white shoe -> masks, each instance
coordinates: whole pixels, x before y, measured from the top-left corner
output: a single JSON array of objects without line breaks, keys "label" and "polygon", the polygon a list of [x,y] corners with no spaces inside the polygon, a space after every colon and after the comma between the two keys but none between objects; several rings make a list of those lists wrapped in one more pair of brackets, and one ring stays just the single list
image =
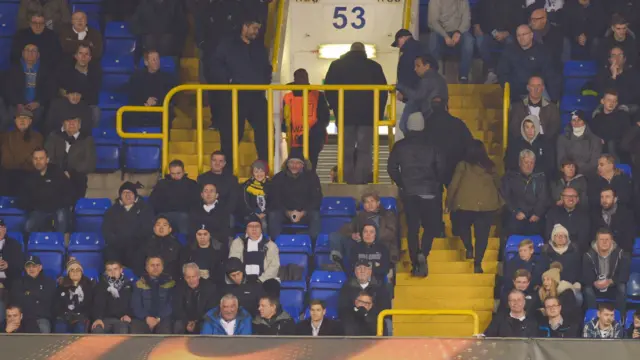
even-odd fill
[{"label": "white shoe", "polygon": [[489,72],[486,79],[485,84],[497,84],[498,82],[498,76],[493,72]]}]

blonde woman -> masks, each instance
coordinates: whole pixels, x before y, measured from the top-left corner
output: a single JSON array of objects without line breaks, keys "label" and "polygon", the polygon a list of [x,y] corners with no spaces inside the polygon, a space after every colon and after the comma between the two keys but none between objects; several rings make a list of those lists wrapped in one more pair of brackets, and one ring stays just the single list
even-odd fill
[{"label": "blonde woman", "polygon": [[539,304],[538,308],[540,309],[542,315],[546,316],[546,313],[542,305],[548,297],[558,298],[562,306],[562,310],[561,315],[570,321],[576,321],[580,319],[580,307],[576,298],[575,293],[580,291],[580,283],[571,284],[567,281],[561,280],[560,274],[562,270],[562,264],[555,262],[551,264],[550,269],[543,273],[542,278],[542,286],[538,289]]}]

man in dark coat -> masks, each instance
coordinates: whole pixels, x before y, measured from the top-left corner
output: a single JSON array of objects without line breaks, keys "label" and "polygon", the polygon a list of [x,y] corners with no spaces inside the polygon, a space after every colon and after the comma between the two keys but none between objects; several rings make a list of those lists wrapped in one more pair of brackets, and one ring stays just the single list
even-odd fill
[{"label": "man in dark coat", "polygon": [[[574,244],[576,244],[582,252],[586,252],[592,239],[592,234],[590,224],[590,217],[587,211],[584,207],[579,206],[580,200],[578,196],[578,192],[572,187],[566,187],[561,193],[562,206],[554,206],[546,213],[546,224],[545,239],[551,240],[554,227],[558,224],[562,225],[568,232],[568,236]],[[563,280],[566,280],[563,275]]]},{"label": "man in dark coat", "polygon": [[97,284],[94,291],[94,299],[92,315],[94,321],[91,326],[91,332],[101,334],[105,333],[122,334],[128,334],[130,331],[130,324],[132,320],[133,312],[131,306],[131,302],[133,287],[131,281],[124,276],[122,265],[116,261],[108,261],[105,266],[105,273]]},{"label": "man in dark coat", "polygon": [[509,118],[509,141],[521,135],[520,126],[522,121],[529,115],[533,115],[539,117],[540,127],[540,133],[544,134],[546,138],[554,144],[561,130],[562,124],[558,106],[543,97],[545,89],[545,83],[542,77],[534,75],[528,79],[527,88],[527,96],[512,103]]},{"label": "man in dark coat", "polygon": [[281,233],[283,225],[287,222],[295,224],[306,222],[309,226],[308,234],[314,242],[321,230],[320,215],[319,210],[323,196],[318,175],[309,168],[304,158],[295,152],[290,155],[285,164],[286,169],[275,175],[272,181],[269,196],[268,228],[271,239],[277,239]]},{"label": "man in dark coat", "polygon": [[191,243],[195,239],[197,231],[201,229],[203,223],[210,232],[210,236],[224,243],[228,240],[231,235],[230,222],[230,216],[223,204],[218,199],[218,194],[216,186],[210,183],[202,185],[201,200],[200,204],[192,209],[189,215],[188,238]]},{"label": "man in dark coat", "polygon": [[372,310],[375,304],[372,295],[365,291],[361,291],[358,295],[354,302],[354,307],[350,309],[350,311],[344,313],[341,319],[344,327],[344,332],[346,336],[376,336],[377,320],[377,313],[373,312]]},{"label": "man in dark coat", "polygon": [[631,160],[627,151],[622,148],[622,139],[632,125],[631,116],[627,110],[618,106],[618,91],[614,89],[605,90],[601,100],[602,107],[601,111],[597,110],[593,118],[590,122],[590,127],[594,134],[603,140],[602,152],[613,156],[617,162],[628,164]]},{"label": "man in dark coat", "polygon": [[615,190],[610,187],[604,187],[600,193],[600,207],[594,210],[591,217],[591,224],[592,234],[596,234],[598,230],[604,228],[609,230],[614,236],[617,246],[629,253],[632,253],[634,240],[636,236],[636,232],[633,214],[627,207],[619,204]]},{"label": "man in dark coat", "polygon": [[638,58],[638,53],[636,40],[636,36],[629,28],[629,22],[624,18],[630,14],[625,13],[616,13],[611,18],[611,26],[601,43],[596,59],[600,65],[604,65],[608,64],[610,60],[609,56],[611,48],[618,47],[627,55],[628,64],[635,65]]},{"label": "man in dark coat", "polygon": [[327,317],[326,316],[326,306],[323,301],[315,299],[310,300],[310,318],[302,321],[296,325],[296,335],[301,336],[339,336],[343,335],[343,331],[342,324]]},{"label": "man in dark coat", "polygon": [[278,336],[295,335],[296,331],[296,324],[289,314],[281,308],[279,299],[274,297],[264,296],[260,299],[259,306],[259,315],[255,316],[252,323],[252,330],[254,335],[269,336]]},{"label": "man in dark coat", "polygon": [[[222,41],[216,49],[211,68],[211,82],[218,84],[260,84],[265,85],[271,83],[272,69],[264,43],[258,40],[258,34],[261,30],[262,25],[256,18],[244,21],[240,34],[228,38]],[[266,161],[268,153],[267,132],[271,130],[267,128],[267,104],[264,91],[241,91],[238,96],[238,119],[247,119],[254,131],[255,143],[258,159]],[[231,92],[221,94],[219,101],[222,113],[218,113],[220,120],[215,121],[220,131],[221,146],[224,154],[232,154],[232,141],[241,141],[245,127],[245,121],[238,121],[238,133],[239,139],[233,139],[232,132]],[[233,162],[237,159],[227,158],[228,169],[233,169]]]},{"label": "man in dark coat", "polygon": [[105,244],[104,255],[105,261],[116,260],[128,267],[133,267],[137,262],[138,258],[135,254],[144,241],[151,236],[154,217],[153,209],[142,199],[137,194],[137,185],[130,182],[126,182],[119,188],[119,197],[115,200],[113,205],[105,212],[104,221],[102,225],[102,233],[105,240]]},{"label": "man in dark coat", "polygon": [[608,27],[608,17],[601,0],[580,0],[578,1],[569,1],[564,5],[563,10],[566,18],[565,27],[571,46],[572,53],[576,55],[573,58],[587,60],[596,59],[599,45]]},{"label": "man in dark coat", "polygon": [[341,288],[339,296],[338,313],[341,318],[346,314],[352,310],[354,302],[362,291],[368,292],[372,297],[375,305],[372,311],[376,318],[381,311],[391,308],[391,297],[385,285],[372,276],[372,268],[371,263],[365,260],[359,260],[355,265],[354,276],[349,279],[347,283]]},{"label": "man in dark coat", "polygon": [[[373,92],[357,91],[346,91],[344,97],[344,127],[343,131],[344,145],[344,159],[345,181],[350,184],[367,184],[372,171],[373,115],[374,117],[373,103],[374,97]],[[357,42],[351,45],[351,50],[338,59],[332,62],[325,76],[325,85],[345,84],[352,85],[388,85],[381,65],[367,57],[364,44]],[[326,96],[330,106],[336,118],[340,111],[338,101],[338,91],[327,91]],[[387,101],[387,91],[380,91],[379,118],[383,120]]]},{"label": "man in dark coat", "polygon": [[200,334],[202,323],[206,313],[217,306],[221,297],[217,290],[216,286],[213,282],[201,280],[199,267],[194,263],[188,263],[182,267],[183,280],[178,283],[174,296],[173,315],[174,321],[173,334]]},{"label": "man in dark coat", "polygon": [[62,54],[62,49],[57,34],[52,30],[48,29],[45,25],[45,19],[42,13],[36,13],[31,16],[29,27],[18,31],[13,35],[11,50],[11,62],[15,64],[19,63],[24,49],[26,45],[31,44],[35,45],[39,49],[41,62],[46,66],[50,68],[55,68]]},{"label": "man in dark coat", "polygon": [[175,279],[181,279],[181,265],[179,261],[181,248],[181,244],[173,234],[173,229],[168,219],[162,216],[157,216],[153,229],[153,235],[144,242],[137,252],[138,260],[133,268],[137,275],[141,276],[144,273],[145,259],[153,255],[160,256],[163,260],[164,268],[163,272]]},{"label": "man in dark coat", "polygon": [[53,316],[53,305],[56,288],[56,284],[54,280],[46,276],[42,270],[42,264],[38,256],[30,256],[25,261],[24,268],[26,274],[14,282],[11,287],[10,298],[10,303],[20,306],[25,317],[36,320],[41,334],[51,333],[52,328],[51,323]]},{"label": "man in dark coat", "polygon": [[509,293],[508,298],[509,311],[498,312],[493,315],[491,322],[482,335],[488,337],[521,338],[525,338],[536,337],[538,333],[538,326],[535,318],[528,316],[525,311],[525,295],[519,290],[514,289]]},{"label": "man in dark coat", "polygon": [[504,86],[505,82],[509,82],[511,86],[512,102],[527,94],[527,84],[529,79],[533,74],[537,74],[541,75],[545,82],[547,91],[551,101],[556,101],[560,99],[561,93],[561,83],[552,59],[547,49],[541,44],[534,42],[534,37],[532,29],[527,25],[520,25],[517,29],[516,34],[518,43],[506,47],[502,55],[497,68],[499,81]]},{"label": "man in dark coat", "polygon": [[162,215],[168,218],[174,226],[177,233],[188,234],[188,215],[191,209],[198,205],[200,201],[200,188],[197,182],[189,178],[184,169],[184,163],[180,160],[174,160],[169,163],[169,174],[163,179],[158,181],[153,190],[149,198],[149,202],[157,215]]},{"label": "man in dark coat", "polygon": [[131,332],[134,334],[171,334],[171,320],[173,313],[173,300],[175,289],[175,281],[168,275],[164,273],[163,261],[161,257],[155,255],[147,258],[145,262],[145,274],[135,283],[131,302],[134,316],[131,323]]},{"label": "man in dark coat", "polygon": [[141,48],[147,50],[154,49],[158,51],[164,56],[176,56],[180,55],[188,29],[187,17],[185,14],[183,1],[175,0],[141,0],[137,8],[130,21],[130,31],[140,39],[139,43]]},{"label": "man in dark coat", "polygon": [[228,214],[234,214],[237,207],[240,196],[240,189],[237,177],[234,175],[231,167],[227,166],[228,154],[218,150],[212,153],[210,157],[210,164],[211,170],[207,172],[200,174],[197,179],[198,184],[202,187],[207,184],[213,184],[217,190],[218,200],[225,209]]},{"label": "man in dark coat", "polygon": [[0,302],[5,298],[2,293],[8,290],[12,283],[20,277],[23,269],[24,260],[24,256],[21,244],[17,240],[7,236],[7,228],[4,220],[0,218],[0,273],[5,276],[0,276]]},{"label": "man in dark coat", "polygon": [[562,58],[565,53],[564,50],[565,40],[564,32],[560,26],[549,21],[545,9],[536,9],[531,13],[530,20],[530,25],[534,33],[534,41],[545,46],[549,51],[554,65],[558,74],[562,69],[563,65],[562,61],[567,59]]},{"label": "man in dark coat", "polygon": [[[414,70],[415,63],[415,59],[424,53],[422,45],[418,40],[414,39],[411,32],[406,29],[400,29],[395,36],[395,41],[390,46],[400,48],[400,57],[398,61],[397,72],[397,83],[401,83],[412,89],[416,89],[420,80],[420,78]],[[409,99],[403,99],[404,103]]]},{"label": "man in dark coat", "polygon": [[265,293],[264,288],[260,282],[248,282],[245,272],[245,266],[241,260],[237,258],[229,258],[225,265],[226,281],[227,285],[224,290],[225,294],[231,293],[238,298],[239,306],[249,312],[252,316],[256,316],[258,313],[259,300]]},{"label": "man in dark coat", "polygon": [[45,123],[42,127],[42,133],[47,135],[53,132],[59,132],[63,125],[63,122],[69,118],[76,117],[83,121],[80,132],[88,136],[92,136],[92,130],[98,124],[93,122],[94,120],[98,121],[100,118],[94,119],[95,116],[99,116],[100,111],[96,106],[89,106],[83,98],[82,89],[82,84],[78,83],[70,83],[65,87],[66,93],[64,96],[53,99],[48,107]]},{"label": "man in dark coat", "polygon": [[6,320],[0,323],[0,333],[11,334],[37,334],[41,332],[36,321],[31,318],[25,318],[21,308],[16,305],[11,305],[6,308]]},{"label": "man in dark coat", "polygon": [[608,51],[609,56],[606,65],[601,65],[594,81],[594,89],[602,96],[609,92],[610,88],[614,90],[617,97],[617,103],[624,105],[632,112],[636,112],[640,101],[640,93],[637,89],[637,84],[640,79],[640,76],[634,67],[635,65],[631,60],[628,53],[621,46],[614,46]]}]

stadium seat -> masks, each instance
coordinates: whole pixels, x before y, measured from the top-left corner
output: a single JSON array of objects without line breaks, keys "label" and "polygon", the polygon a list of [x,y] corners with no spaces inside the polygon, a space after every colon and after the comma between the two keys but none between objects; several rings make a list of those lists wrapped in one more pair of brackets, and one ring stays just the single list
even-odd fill
[{"label": "stadium seat", "polygon": [[564,72],[563,70],[564,77],[575,78],[582,78],[595,77],[597,73],[597,65],[595,61],[565,61],[564,64]]},{"label": "stadium seat", "polygon": [[632,170],[630,165],[626,164],[616,164],[616,168],[621,170],[620,171],[622,172],[630,177],[632,177]]},{"label": "stadium seat", "polygon": [[583,88],[587,83],[592,80],[589,78],[564,78],[564,84],[563,91],[564,89],[564,94],[569,95],[580,96]]},{"label": "stadium seat", "polygon": [[103,77],[102,88],[101,90],[110,92],[114,92],[119,93],[126,92],[126,87],[130,78],[130,74],[126,73],[112,73]]},{"label": "stadium seat", "polygon": [[591,113],[595,110],[598,105],[598,99],[593,96],[578,96],[566,95],[562,97],[560,104],[560,110],[565,113],[569,113],[575,110],[582,110],[585,112],[585,116],[589,119],[583,119],[587,121],[591,119]]},{"label": "stadium seat", "polygon": [[280,293],[280,301],[283,309],[297,322],[304,309],[304,301],[305,293],[303,290],[295,289],[282,289]]},{"label": "stadium seat", "polygon": [[[160,69],[165,72],[173,74],[176,74],[177,70],[177,61],[175,57],[169,56],[162,56],[160,59],[160,65],[161,63]],[[143,68],[145,67],[144,62],[144,58],[141,58],[139,63],[138,66],[139,68]]]},{"label": "stadium seat", "polygon": [[347,280],[345,273],[341,271],[330,271],[316,270],[311,274],[310,285],[310,289],[330,289],[339,290]]},{"label": "stadium seat", "polygon": [[96,172],[112,172],[120,169],[120,150],[122,141],[117,134],[115,129],[93,129],[93,134],[96,145],[96,155],[97,159]]},{"label": "stadium seat", "polygon": [[117,38],[126,39],[135,39],[135,36],[130,32],[128,22],[109,21],[105,26],[105,30],[104,35],[105,39],[113,39]]},{"label": "stadium seat", "polygon": [[345,216],[352,217],[356,215],[356,203],[354,198],[348,197],[324,197],[321,204],[320,211],[321,216]]},{"label": "stadium seat", "polygon": [[634,272],[630,274],[629,279],[627,283],[627,302],[636,304],[640,303],[640,273]]},{"label": "stadium seat", "polygon": [[331,250],[330,245],[329,238],[329,234],[324,233],[320,233],[322,234],[319,234],[316,240],[315,249],[314,253],[317,255],[317,254],[322,253],[330,253]]},{"label": "stadium seat", "polygon": [[175,233],[177,240],[183,245],[181,246],[186,246],[187,244],[187,235],[182,233],[178,233],[176,235]]},{"label": "stadium seat", "polygon": [[281,287],[284,289],[298,289],[307,290],[308,264],[308,256],[303,253],[280,253],[279,255],[281,267],[285,266],[289,264],[295,264],[303,268],[303,279],[295,281],[281,281]]},{"label": "stadium seat", "polygon": [[10,197],[0,197],[0,216],[4,221],[8,231],[23,231],[26,220],[26,215],[25,211],[17,207],[17,203],[16,198]]},{"label": "stadium seat", "polygon": [[134,283],[140,278],[133,272],[133,270],[129,268],[125,268],[124,270],[123,268],[123,273],[126,279],[130,280],[133,284]]},{"label": "stadium seat", "polygon": [[640,237],[636,237],[634,241],[634,244],[632,252],[632,256],[640,256]]},{"label": "stadium seat", "polygon": [[279,249],[280,253],[301,253],[310,256],[312,252],[311,238],[305,234],[295,234],[293,235],[281,235],[277,238],[275,242]]},{"label": "stadium seat", "polygon": [[631,258],[630,271],[630,272],[635,273],[640,273],[640,257],[636,256],[635,256]]},{"label": "stadium seat", "polygon": [[71,256],[72,253],[81,252],[101,252],[105,246],[105,242],[101,234],[102,233],[82,232],[71,233],[68,248],[69,255]]},{"label": "stadium seat", "polygon": [[10,2],[0,2],[0,37],[12,37],[17,30],[17,23],[19,4]]},{"label": "stadium seat", "polygon": [[88,20],[99,20],[102,6],[100,2],[92,1],[85,1],[83,0],[82,3],[74,2],[72,8],[72,12],[81,11],[85,12],[87,16]]},{"label": "stadium seat", "polygon": [[83,198],[78,200],[75,207],[76,221],[76,225],[75,230],[78,232],[101,232],[102,223],[104,214],[111,205],[112,201],[106,198],[97,198],[93,199],[87,198]]},{"label": "stadium seat", "polygon": [[351,217],[321,217],[321,231],[324,233],[330,233],[338,231],[343,225],[351,222]]},{"label": "stadium seat", "polygon": [[[111,57],[132,56],[132,55],[136,48],[136,43],[135,39],[131,38],[106,38],[104,48],[105,46],[105,55],[102,57]],[[133,62],[133,59],[130,60]]]},{"label": "stadium seat", "polygon": [[135,70],[135,66],[133,56],[129,54],[113,54],[109,52],[102,58],[101,63],[103,70],[105,74],[104,77],[108,77],[114,73],[123,73],[127,74],[131,73]]},{"label": "stadium seat", "polygon": [[117,111],[112,109],[108,110],[101,110],[100,119],[99,123],[98,124],[98,128],[103,129],[115,129],[116,123],[116,115]]},{"label": "stadium seat", "polygon": [[523,235],[511,235],[507,240],[505,250],[505,254],[508,260],[514,256],[518,254],[518,249],[520,242],[526,239],[533,241],[534,245],[534,254],[540,254],[541,247],[544,245],[544,241],[542,237],[538,235],[533,235],[529,236]]},{"label": "stadium seat", "polygon": [[634,314],[636,311],[637,310],[628,310],[626,314],[625,320],[625,324],[624,325],[627,330],[631,328],[633,326],[633,322]]},{"label": "stadium seat", "polygon": [[8,231],[7,234],[8,237],[13,239],[20,243],[22,250],[23,254],[25,250],[25,248],[24,237],[22,233],[23,232],[12,231]]},{"label": "stadium seat", "polygon": [[7,71],[10,67],[10,51],[12,42],[12,38],[8,37],[0,37],[0,71]]},{"label": "stadium seat", "polygon": [[[597,309],[588,309],[585,314],[584,321],[584,323],[586,323],[597,317]],[[621,320],[621,316],[619,311],[615,309],[615,313],[614,317],[616,321],[620,322]]]},{"label": "stadium seat", "polygon": [[127,105],[128,100],[126,95],[117,93],[105,92],[101,91],[99,95],[99,103],[98,105],[100,109],[117,109],[123,106]]},{"label": "stadium seat", "polygon": [[330,312],[337,317],[337,313],[339,301],[339,289],[311,289],[309,298],[312,300],[320,300],[324,302],[326,306],[328,316]]},{"label": "stadium seat", "polygon": [[30,234],[28,242],[28,247],[29,251],[36,251],[40,252],[44,251],[51,252],[58,252],[63,254],[65,251],[64,236],[62,233],[52,232],[34,232]]},{"label": "stadium seat", "polygon": [[60,252],[46,251],[33,251],[29,250],[28,254],[39,257],[42,263],[44,274],[56,280],[62,273],[63,264],[64,258],[64,254]]},{"label": "stadium seat", "polygon": [[[338,318],[337,308],[331,308],[327,307],[326,310],[326,317],[333,320],[337,320]],[[310,318],[310,309],[311,308],[307,307],[304,314],[304,320],[306,320]]]},{"label": "stadium seat", "polygon": [[[131,171],[137,171],[141,172],[154,171],[160,169],[161,152],[162,140],[158,139],[126,139],[124,142],[124,169]],[[160,133],[160,128],[130,128],[128,132],[139,133]]]}]

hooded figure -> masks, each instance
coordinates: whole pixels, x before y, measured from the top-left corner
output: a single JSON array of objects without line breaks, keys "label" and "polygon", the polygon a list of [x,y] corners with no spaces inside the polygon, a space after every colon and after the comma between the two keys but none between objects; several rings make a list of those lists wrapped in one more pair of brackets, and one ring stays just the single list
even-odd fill
[{"label": "hooded figure", "polygon": [[584,120],[585,119],[584,112],[577,110],[572,113],[572,119],[570,124],[565,128],[564,133],[559,136],[557,142],[557,162],[559,166],[566,158],[572,158],[575,162],[580,172],[586,175],[595,174],[597,167],[598,160],[602,151],[602,140],[594,134]]},{"label": "hooded figure", "polygon": [[232,257],[227,260],[225,267],[225,275],[226,285],[224,291],[225,294],[232,294],[238,298],[239,305],[246,310],[253,316],[258,315],[258,308],[259,300],[265,293],[262,284],[255,282],[248,282],[245,273],[245,264],[238,258]]},{"label": "hooded figure", "polygon": [[543,172],[550,175],[555,169],[555,157],[553,153],[553,146],[550,144],[545,135],[541,134],[540,120],[538,116],[532,115],[528,115],[520,122],[520,136],[508,142],[508,146],[504,158],[505,170],[519,171],[519,156],[521,151],[525,149],[531,150],[536,155],[536,160],[534,172]]},{"label": "hooded figure", "polygon": [[390,271],[390,257],[389,252],[386,246],[378,241],[378,234],[379,230],[377,225],[372,221],[367,221],[360,230],[360,236],[362,240],[354,245],[351,254],[350,264],[356,264],[360,261],[367,261],[370,263],[373,270],[373,275],[379,282],[383,283],[385,278]]}]

